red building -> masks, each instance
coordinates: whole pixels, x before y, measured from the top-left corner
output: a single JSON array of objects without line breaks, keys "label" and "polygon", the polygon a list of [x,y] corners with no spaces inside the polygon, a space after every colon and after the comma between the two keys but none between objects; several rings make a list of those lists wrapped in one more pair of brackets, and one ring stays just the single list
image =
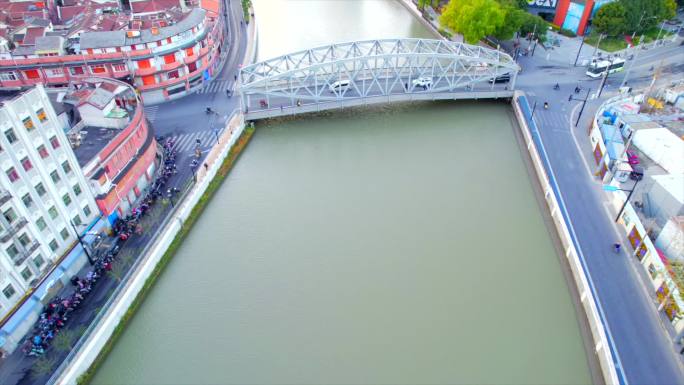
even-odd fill
[{"label": "red building", "polygon": [[65,91],[50,94],[54,105],[64,125],[69,127],[67,134],[77,159],[89,183],[101,212],[111,221],[129,212],[153,179],[157,164],[156,160],[157,146],[153,133],[146,121],[143,106],[133,87],[123,82],[105,78],[88,78]]},{"label": "red building", "polygon": [[146,103],[156,103],[180,97],[198,88],[211,79],[220,62],[225,27],[220,16],[220,3],[216,0],[203,0],[195,5],[179,0],[152,0],[130,1],[130,9],[122,9],[117,1],[63,0],[59,6],[54,1],[42,2],[15,2],[0,0],[0,22],[4,19],[5,29],[0,29],[0,89],[15,89],[26,88],[39,83],[49,86],[65,86],[70,82],[94,76],[121,79],[134,85]]},{"label": "red building", "polygon": [[601,6],[615,0],[528,0],[528,8],[532,13],[543,14],[553,14],[553,23],[564,29],[572,31],[579,35],[583,35],[587,30],[590,20]]}]

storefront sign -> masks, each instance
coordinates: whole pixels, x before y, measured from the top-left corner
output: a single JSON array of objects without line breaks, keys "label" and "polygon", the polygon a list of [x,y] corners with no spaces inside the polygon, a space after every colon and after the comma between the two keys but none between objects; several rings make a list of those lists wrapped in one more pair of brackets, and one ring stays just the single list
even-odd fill
[{"label": "storefront sign", "polygon": [[534,8],[551,9],[555,9],[557,4],[557,0],[527,0],[528,4],[529,7]]}]

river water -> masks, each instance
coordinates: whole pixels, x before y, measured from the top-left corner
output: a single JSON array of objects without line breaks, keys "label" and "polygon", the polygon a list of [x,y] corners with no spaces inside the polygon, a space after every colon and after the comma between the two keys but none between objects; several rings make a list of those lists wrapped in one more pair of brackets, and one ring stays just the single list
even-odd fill
[{"label": "river water", "polygon": [[[510,107],[490,102],[441,103],[390,106],[332,113],[304,119],[259,124],[251,143],[108,357],[94,380],[97,384],[121,383],[348,384],[527,383],[564,384],[590,383],[588,365],[571,299],[515,138]],[[401,36],[428,37],[428,32],[398,3],[391,1],[254,1],[260,29],[259,56],[263,58],[332,41]]]}]

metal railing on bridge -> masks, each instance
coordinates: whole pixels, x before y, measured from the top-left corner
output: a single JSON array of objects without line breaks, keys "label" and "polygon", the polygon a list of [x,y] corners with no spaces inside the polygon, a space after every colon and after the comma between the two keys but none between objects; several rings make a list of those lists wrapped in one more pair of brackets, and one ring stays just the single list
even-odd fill
[{"label": "metal railing on bridge", "polygon": [[403,100],[422,100],[432,98],[426,95],[443,95],[458,94],[460,98],[466,98],[472,92],[472,98],[486,97],[490,91],[495,98],[508,93],[514,88],[519,67],[508,54],[489,48],[442,40],[424,39],[382,39],[332,44],[284,55],[247,66],[241,69],[239,86],[243,112],[248,114],[266,110],[278,109],[282,110],[305,105],[320,104],[326,109],[349,105],[348,101],[362,99],[387,97],[387,102]]}]

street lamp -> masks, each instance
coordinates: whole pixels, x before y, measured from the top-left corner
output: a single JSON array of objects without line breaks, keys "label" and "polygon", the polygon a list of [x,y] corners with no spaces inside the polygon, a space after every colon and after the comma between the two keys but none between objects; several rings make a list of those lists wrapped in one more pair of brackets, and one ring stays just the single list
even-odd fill
[{"label": "street lamp", "polygon": [[580,47],[579,47],[577,55],[575,60],[573,66],[576,66],[581,52],[581,50],[585,42],[586,34],[587,33],[585,33],[582,38]]},{"label": "street lamp", "polygon": [[631,190],[629,190],[621,189],[615,186],[609,185],[605,185],[604,184],[603,189],[607,191],[628,191],[629,193],[626,199],[618,213],[616,217],[615,222],[617,223],[625,208],[635,190],[640,179],[641,178],[636,178],[635,182]]},{"label": "street lamp", "polygon": [[[641,50],[637,49],[635,54],[631,61],[630,65],[626,72],[622,82],[620,86],[620,88],[624,86],[626,83],[632,68],[637,60],[638,57]],[[640,42],[639,47],[643,44],[644,35],[642,34],[640,38]]]},{"label": "street lamp", "polygon": [[83,241],[81,234],[80,234],[72,220],[69,220],[70,223],[77,237],[79,243],[82,247],[91,266],[95,264],[95,262],[92,257],[88,250],[86,245]]},{"label": "street lamp", "polygon": [[582,101],[582,106],[578,115],[575,125],[577,127],[585,106],[590,94],[591,88],[588,88],[587,91],[586,97],[583,99],[578,98],[574,98],[572,94],[569,96],[568,101],[576,100],[577,101]]}]

